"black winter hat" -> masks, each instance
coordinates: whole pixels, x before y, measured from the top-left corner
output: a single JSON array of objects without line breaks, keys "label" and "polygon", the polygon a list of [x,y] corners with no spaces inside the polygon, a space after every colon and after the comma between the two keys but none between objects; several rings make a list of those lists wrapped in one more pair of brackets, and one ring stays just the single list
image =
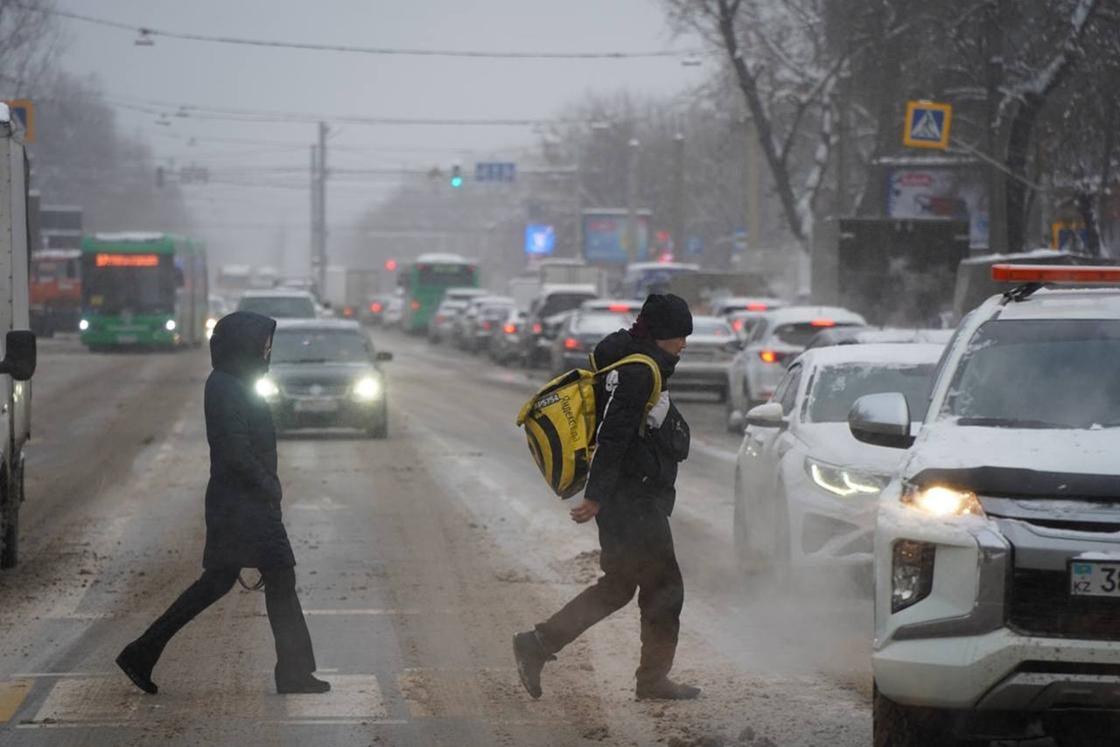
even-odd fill
[{"label": "black winter hat", "polygon": [[635,325],[635,331],[648,334],[654,340],[671,339],[690,336],[693,330],[692,315],[685,300],[673,294],[650,294],[644,303]]}]

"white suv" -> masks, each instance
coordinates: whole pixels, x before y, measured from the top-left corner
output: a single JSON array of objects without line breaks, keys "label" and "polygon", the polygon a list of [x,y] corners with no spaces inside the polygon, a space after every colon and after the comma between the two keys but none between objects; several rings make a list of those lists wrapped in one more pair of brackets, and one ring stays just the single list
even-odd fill
[{"label": "white suv", "polygon": [[[900,472],[880,494],[875,536],[874,730],[876,746],[966,744],[968,739],[1027,738],[1047,733],[1063,746],[1120,744],[1120,369],[1120,268],[995,266],[994,279],[1027,283],[987,302],[964,318],[941,360],[922,428],[914,439],[906,399],[899,393],[875,394],[856,400],[848,419],[853,436],[867,443],[907,449]],[[1087,282],[1105,280],[1114,287],[1084,287]]]},{"label": "white suv", "polygon": [[796,306],[766,312],[754,326],[751,335],[728,369],[727,426],[731,432],[742,432],[744,414],[756,405],[768,401],[783,378],[787,367],[805,348],[811,339],[823,329],[850,326],[866,326],[865,320],[858,314],[843,308],[822,306]]}]

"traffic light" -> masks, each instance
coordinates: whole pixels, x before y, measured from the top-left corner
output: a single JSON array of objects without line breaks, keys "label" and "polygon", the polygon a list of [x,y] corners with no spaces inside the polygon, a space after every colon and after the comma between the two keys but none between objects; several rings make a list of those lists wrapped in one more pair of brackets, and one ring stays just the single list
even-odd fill
[{"label": "traffic light", "polygon": [[391,272],[396,271],[398,267],[398,262],[394,259],[387,259],[384,264],[385,269]]},{"label": "traffic light", "polygon": [[460,188],[463,184],[463,180],[461,172],[461,168],[458,164],[451,167],[450,184],[452,188]]}]

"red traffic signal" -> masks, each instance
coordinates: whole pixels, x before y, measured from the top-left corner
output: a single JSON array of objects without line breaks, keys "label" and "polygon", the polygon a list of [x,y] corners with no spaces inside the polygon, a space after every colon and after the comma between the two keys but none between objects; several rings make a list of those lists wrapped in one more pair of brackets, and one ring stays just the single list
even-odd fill
[{"label": "red traffic signal", "polygon": [[394,259],[389,259],[385,261],[384,266],[387,271],[396,271],[398,268],[398,262]]}]

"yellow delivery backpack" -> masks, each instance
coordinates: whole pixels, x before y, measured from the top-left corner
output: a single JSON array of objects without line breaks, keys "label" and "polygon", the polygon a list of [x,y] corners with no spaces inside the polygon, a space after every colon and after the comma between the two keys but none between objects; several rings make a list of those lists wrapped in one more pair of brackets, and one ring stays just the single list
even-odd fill
[{"label": "yellow delivery backpack", "polygon": [[594,370],[574,369],[550,381],[521,408],[516,423],[525,429],[530,452],[545,480],[562,500],[573,496],[584,488],[594,450],[597,426],[595,383],[598,378],[624,365],[635,363],[647,365],[651,370],[654,385],[646,407],[646,415],[658,403],[661,391],[661,372],[656,362],[648,355],[632,354],[604,368]]}]

